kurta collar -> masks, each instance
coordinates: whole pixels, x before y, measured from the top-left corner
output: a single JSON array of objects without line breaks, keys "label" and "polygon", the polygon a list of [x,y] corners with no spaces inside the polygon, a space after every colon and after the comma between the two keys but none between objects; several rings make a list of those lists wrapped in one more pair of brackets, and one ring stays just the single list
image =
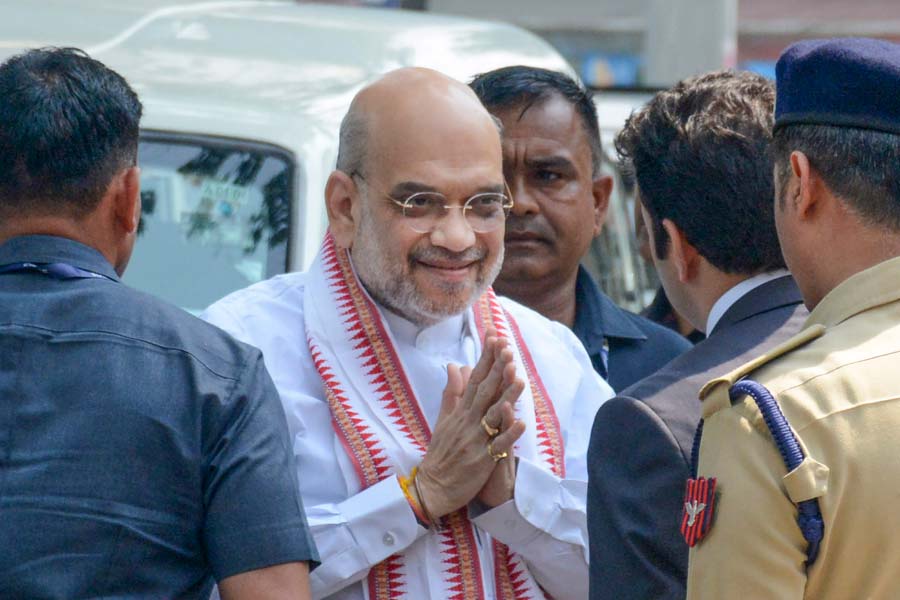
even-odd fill
[{"label": "kurta collar", "polygon": [[806,326],[821,324],[827,327],[834,326],[858,314],[879,306],[900,300],[900,256],[887,260],[853,275],[829,292],[818,304],[807,319]]},{"label": "kurta collar", "polygon": [[438,352],[459,343],[467,333],[467,320],[464,315],[454,315],[435,324],[427,327],[421,327],[385,308],[378,306],[390,330],[397,342],[416,347],[427,352]]},{"label": "kurta collar", "polygon": [[0,266],[19,262],[52,263],[57,262],[64,263],[102,275],[118,282],[119,278],[112,266],[98,250],[71,239],[54,236],[42,235],[28,235],[13,238],[0,245]]}]

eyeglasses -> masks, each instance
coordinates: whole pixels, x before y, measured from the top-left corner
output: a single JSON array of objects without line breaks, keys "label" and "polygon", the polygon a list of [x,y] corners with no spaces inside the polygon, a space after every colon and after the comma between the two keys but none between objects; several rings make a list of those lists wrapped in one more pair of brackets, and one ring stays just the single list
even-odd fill
[{"label": "eyeglasses", "polygon": [[[440,221],[448,215],[450,209],[461,209],[464,217],[472,230],[477,233],[488,233],[495,230],[504,224],[505,220],[514,204],[510,194],[491,192],[478,193],[468,198],[462,206],[448,204],[448,198],[439,192],[425,191],[414,193],[403,199],[398,199],[382,192],[386,198],[401,208],[405,223],[417,233],[431,233],[436,229]],[[367,181],[360,173],[354,171],[351,176]]]}]

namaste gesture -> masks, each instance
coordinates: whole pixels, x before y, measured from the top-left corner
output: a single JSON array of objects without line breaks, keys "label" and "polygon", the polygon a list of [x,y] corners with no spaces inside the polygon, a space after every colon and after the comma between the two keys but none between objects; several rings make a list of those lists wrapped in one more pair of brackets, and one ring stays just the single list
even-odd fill
[{"label": "namaste gesture", "polygon": [[512,350],[507,347],[507,342],[490,329],[486,335],[481,357],[474,368],[452,365],[448,366],[448,381],[443,393],[441,408],[428,450],[418,470],[418,499],[432,518],[437,519],[476,500],[488,507],[494,507],[512,498],[515,484],[515,461],[512,455],[513,445],[525,430],[525,424],[515,418],[514,405],[524,388],[524,382],[516,377]]}]

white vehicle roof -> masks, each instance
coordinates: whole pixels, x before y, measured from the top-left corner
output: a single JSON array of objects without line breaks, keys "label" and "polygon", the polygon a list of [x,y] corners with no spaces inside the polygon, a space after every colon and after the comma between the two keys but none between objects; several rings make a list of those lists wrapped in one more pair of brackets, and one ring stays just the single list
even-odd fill
[{"label": "white vehicle roof", "polygon": [[139,94],[145,107],[143,129],[230,137],[275,144],[291,151],[297,159],[301,206],[294,210],[296,231],[304,236],[293,250],[293,268],[301,268],[310,262],[325,229],[321,198],[325,179],[335,163],[338,126],[354,94],[366,83],[395,68],[410,65],[428,66],[466,82],[477,73],[517,63],[573,72],[565,60],[542,39],[512,25],[405,11],[304,4],[287,1],[232,1],[177,3],[172,0],[42,0],[38,2],[6,1],[0,4],[0,60],[27,48],[46,46],[77,46],[123,75]]},{"label": "white vehicle roof", "polygon": [[504,65],[520,63],[570,70],[567,64],[542,40],[523,30],[503,24],[401,11],[303,4],[286,1],[229,1],[176,4],[169,0],[145,0],[124,2],[100,1],[20,3],[5,8],[0,33],[7,56],[25,47],[73,45],[81,48],[126,76],[147,106],[145,126],[245,137],[250,124],[256,138],[289,147],[318,124],[326,124],[329,133],[342,116],[353,94],[365,83],[383,73],[405,65],[425,65],[464,80],[477,73]]}]

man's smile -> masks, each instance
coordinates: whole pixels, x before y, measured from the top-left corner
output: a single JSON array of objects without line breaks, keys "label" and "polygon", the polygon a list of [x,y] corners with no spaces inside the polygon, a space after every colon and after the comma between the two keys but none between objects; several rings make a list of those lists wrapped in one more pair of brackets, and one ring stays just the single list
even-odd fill
[{"label": "man's smile", "polygon": [[414,260],[415,264],[425,268],[430,273],[443,279],[461,281],[469,279],[472,269],[477,267],[480,261],[467,261],[433,260]]}]

